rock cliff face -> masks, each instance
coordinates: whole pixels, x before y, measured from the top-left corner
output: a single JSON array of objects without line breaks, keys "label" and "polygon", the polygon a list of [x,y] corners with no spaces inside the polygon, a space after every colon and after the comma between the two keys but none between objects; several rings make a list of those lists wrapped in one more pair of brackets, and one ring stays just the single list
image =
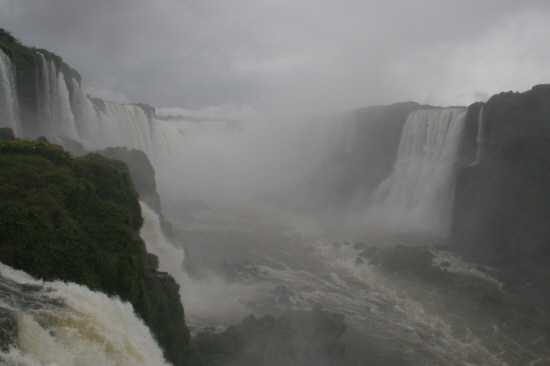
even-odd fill
[{"label": "rock cliff face", "polygon": [[169,360],[180,365],[190,341],[179,296],[179,287],[169,275],[146,270],[146,253],[145,244],[139,236],[139,230],[143,222],[137,195],[126,164],[94,153],[81,158],[74,158],[59,146],[44,142],[24,141],[0,141],[0,262],[45,280],[60,280],[78,283],[130,302],[152,331]]},{"label": "rock cliff face", "polygon": [[[511,281],[529,282],[545,289],[550,273],[550,85],[539,85],[524,93],[502,93],[494,96],[484,105],[480,120],[482,138],[478,138],[477,158],[472,160],[472,132],[465,146],[469,146],[471,164],[460,168],[457,179],[453,215],[452,239],[455,249],[468,258],[503,269]],[[469,121],[477,119],[480,112],[480,104],[470,106]]]},{"label": "rock cliff face", "polygon": [[135,187],[139,195],[139,199],[144,202],[159,215],[162,230],[167,238],[172,238],[173,234],[171,224],[165,220],[161,207],[160,197],[157,191],[155,176],[155,171],[151,163],[146,154],[142,151],[125,147],[111,147],[97,152],[107,157],[125,162],[128,166]]}]

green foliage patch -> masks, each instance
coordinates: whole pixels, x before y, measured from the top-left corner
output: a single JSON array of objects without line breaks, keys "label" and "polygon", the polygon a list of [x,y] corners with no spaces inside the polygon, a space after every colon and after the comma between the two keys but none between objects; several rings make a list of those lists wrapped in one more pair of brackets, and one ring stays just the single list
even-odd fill
[{"label": "green foliage patch", "polygon": [[21,140],[13,141],[5,140],[0,142],[0,154],[11,155],[34,155],[43,157],[57,164],[62,164],[71,167],[76,163],[73,157],[59,145],[41,141],[27,140]]},{"label": "green foliage patch", "polygon": [[[130,210],[109,199],[102,198],[93,184],[74,173],[75,167],[67,163],[67,156],[55,147],[52,151],[61,153],[52,157],[49,144],[39,143],[24,145],[23,154],[16,154],[14,149],[0,150],[0,261],[15,268],[22,269],[37,277],[47,280],[59,279],[83,284],[92,289],[119,296],[124,300],[132,302],[138,309],[143,307],[139,301],[144,291],[142,280],[145,266],[145,246],[133,226]],[[87,161],[78,161],[78,166],[85,165]],[[32,153],[27,155],[28,146]],[[58,155],[65,158],[57,160]]]},{"label": "green foliage patch", "polygon": [[46,280],[60,280],[78,283],[131,302],[136,311],[150,328],[165,352],[165,357],[175,364],[181,364],[185,357],[189,340],[189,333],[184,321],[183,309],[179,297],[179,287],[169,275],[146,273],[146,247],[139,234],[143,221],[137,195],[126,164],[94,153],[81,158],[74,158],[58,145],[36,141],[0,141],[0,262],[25,271],[36,277]]}]

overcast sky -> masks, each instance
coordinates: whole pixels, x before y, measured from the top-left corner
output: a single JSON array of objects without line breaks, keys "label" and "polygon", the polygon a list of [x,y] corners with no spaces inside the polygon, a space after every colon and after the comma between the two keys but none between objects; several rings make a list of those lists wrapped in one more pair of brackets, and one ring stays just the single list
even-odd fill
[{"label": "overcast sky", "polygon": [[537,84],[550,82],[550,1],[506,0],[382,0],[35,0],[0,0],[0,27],[5,28],[26,45],[47,49],[58,54],[82,75],[85,89],[94,95],[121,102],[144,102],[156,107],[175,107],[195,109],[224,105],[246,105],[269,114],[323,113],[409,100],[436,105],[465,105],[502,91],[524,91]]}]

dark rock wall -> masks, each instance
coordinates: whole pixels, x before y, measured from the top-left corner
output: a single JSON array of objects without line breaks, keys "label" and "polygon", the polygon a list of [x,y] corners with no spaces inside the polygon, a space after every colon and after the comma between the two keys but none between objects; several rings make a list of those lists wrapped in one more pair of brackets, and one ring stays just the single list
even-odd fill
[{"label": "dark rock wall", "polygon": [[540,85],[525,93],[502,93],[494,96],[484,105],[484,115],[486,127],[486,144],[484,148],[484,156],[480,163],[473,166],[464,166],[458,171],[455,193],[451,239],[454,249],[468,259],[501,269],[500,279],[509,290],[518,292],[535,307],[550,314],[550,220],[550,85]]}]

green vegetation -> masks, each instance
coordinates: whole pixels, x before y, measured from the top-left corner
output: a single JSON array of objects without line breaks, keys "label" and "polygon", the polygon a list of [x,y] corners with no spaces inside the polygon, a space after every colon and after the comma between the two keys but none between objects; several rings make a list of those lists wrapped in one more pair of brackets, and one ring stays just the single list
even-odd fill
[{"label": "green vegetation", "polygon": [[7,140],[5,141],[0,141],[0,154],[9,155],[34,155],[43,157],[55,163],[72,167],[74,166],[75,162],[71,155],[58,145],[40,141],[27,140],[13,141]]},{"label": "green vegetation", "polygon": [[175,365],[185,365],[188,357],[188,347],[190,340],[190,334],[188,328],[185,326],[184,313],[179,294],[179,286],[176,282],[173,277],[165,273],[149,270],[145,278],[145,286],[150,305],[150,318],[149,325],[152,332],[164,350],[165,357]]},{"label": "green vegetation", "polygon": [[134,149],[129,149],[125,147],[110,147],[104,150],[98,152],[107,157],[125,162],[127,164],[131,174],[134,185],[139,194],[139,199],[144,202],[159,215],[160,222],[163,232],[167,238],[172,238],[173,234],[171,224],[165,220],[161,207],[160,197],[156,189],[155,171],[147,156],[143,151]]},{"label": "green vegetation", "polygon": [[177,285],[169,275],[159,276],[155,273],[146,273],[146,253],[145,244],[139,236],[139,230],[143,222],[137,196],[126,163],[109,159],[97,154],[89,154],[82,158],[74,158],[58,145],[35,141],[0,141],[0,261],[44,280],[59,280],[75,282],[131,302],[137,312],[150,327],[169,360],[181,365],[189,340],[188,330],[185,325]]}]

